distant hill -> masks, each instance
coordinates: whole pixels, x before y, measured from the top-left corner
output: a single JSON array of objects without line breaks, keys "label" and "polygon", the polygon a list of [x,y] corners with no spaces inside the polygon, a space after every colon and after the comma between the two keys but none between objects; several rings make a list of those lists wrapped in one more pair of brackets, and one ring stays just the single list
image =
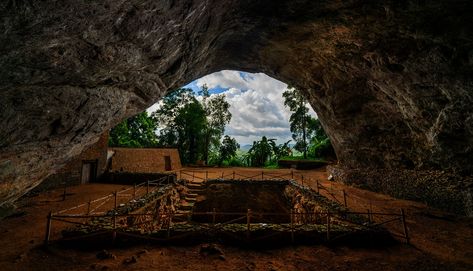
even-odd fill
[{"label": "distant hill", "polygon": [[246,145],[241,145],[240,147],[240,151],[241,150],[246,152],[251,148],[252,144],[244,144]]},{"label": "distant hill", "polygon": [[[252,147],[252,144],[245,144],[240,146],[240,150],[246,152]],[[292,150],[294,146],[294,144],[289,144],[289,146]]]}]

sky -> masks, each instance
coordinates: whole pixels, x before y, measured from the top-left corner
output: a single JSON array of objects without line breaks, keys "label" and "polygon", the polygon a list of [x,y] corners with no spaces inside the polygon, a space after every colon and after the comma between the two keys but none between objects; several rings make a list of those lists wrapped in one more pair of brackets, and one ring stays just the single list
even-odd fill
[{"label": "sky", "polygon": [[[289,118],[291,113],[284,105],[284,101],[282,94],[287,88],[287,84],[270,77],[263,73],[249,73],[237,71],[225,70],[219,72],[213,73],[196,80],[183,87],[192,88],[196,94],[205,83],[210,91],[211,95],[220,94],[226,95],[226,99],[229,103],[232,116],[231,122],[226,127],[224,134],[236,138],[240,145],[252,144],[256,140],[260,140],[262,136],[277,139],[277,143],[281,144],[291,139],[291,133],[289,127]],[[149,112],[155,111],[159,106],[159,102],[146,110]],[[310,107],[309,111],[316,118],[315,112]]]}]

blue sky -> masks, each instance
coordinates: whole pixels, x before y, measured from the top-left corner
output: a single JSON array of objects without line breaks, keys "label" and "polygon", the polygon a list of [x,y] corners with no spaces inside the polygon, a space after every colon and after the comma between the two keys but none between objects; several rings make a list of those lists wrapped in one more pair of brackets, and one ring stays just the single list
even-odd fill
[{"label": "blue sky", "polygon": [[[213,73],[198,79],[183,87],[192,88],[196,94],[205,83],[207,85],[211,94],[225,94],[227,100],[230,104],[230,111],[232,114],[232,120],[226,127],[225,134],[236,138],[240,145],[250,144],[264,136],[277,139],[278,144],[291,139],[291,134],[289,128],[289,117],[291,113],[284,105],[282,94],[287,88],[287,84],[270,77],[262,73],[249,73],[238,71],[223,70],[219,72]],[[159,102],[148,109],[149,113],[159,107]],[[312,115],[316,116],[314,111],[310,109]]]}]

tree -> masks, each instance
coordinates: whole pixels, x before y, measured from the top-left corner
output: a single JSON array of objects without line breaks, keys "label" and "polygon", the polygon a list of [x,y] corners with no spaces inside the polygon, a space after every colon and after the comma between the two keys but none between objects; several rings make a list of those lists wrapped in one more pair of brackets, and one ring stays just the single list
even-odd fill
[{"label": "tree", "polygon": [[183,163],[195,163],[202,151],[204,132],[206,125],[206,114],[204,109],[200,102],[194,96],[191,89],[178,89],[167,95],[162,99],[160,108],[151,115],[159,125],[160,129],[158,138],[161,146],[172,147],[178,148]]},{"label": "tree", "polygon": [[177,111],[175,121],[178,137],[177,146],[184,161],[188,163],[195,163],[200,158],[199,155],[202,151],[204,142],[203,137],[203,132],[206,126],[205,111],[200,103],[194,98]]},{"label": "tree", "polygon": [[128,119],[123,121],[113,128],[111,129],[110,134],[109,141],[109,145],[115,147],[156,147],[158,144],[158,138],[155,132],[157,128],[157,124],[152,117],[148,116],[148,113],[145,111],[141,113]]},{"label": "tree", "polygon": [[221,165],[223,161],[232,158],[236,155],[236,152],[239,148],[240,147],[235,138],[231,138],[230,136],[226,135],[222,141],[222,144],[220,145],[219,152],[220,155],[219,160],[219,166]]},{"label": "tree", "polygon": [[313,154],[314,156],[319,158],[336,157],[335,152],[331,144],[330,140],[324,130],[319,120],[317,118],[311,125],[313,126],[314,134],[309,147],[309,152]]},{"label": "tree", "polygon": [[290,129],[292,133],[292,137],[296,143],[294,147],[297,150],[303,152],[304,158],[307,158],[308,138],[311,138],[311,134],[315,131],[313,129],[314,125],[313,124],[315,119],[308,114],[307,101],[303,95],[299,91],[294,88],[290,87],[283,94],[284,100],[284,105],[288,107],[292,113],[290,117]]},{"label": "tree", "polygon": [[271,159],[272,153],[272,143],[270,143],[275,141],[275,139],[268,139],[264,135],[260,141],[254,141],[252,146],[249,150],[248,153],[248,157],[252,166],[264,166],[265,162]]},{"label": "tree", "polygon": [[275,141],[271,141],[270,144],[271,144],[273,153],[275,157],[275,160],[279,160],[282,157],[287,156],[291,153],[291,149],[289,146],[290,141],[291,143],[291,139],[283,144],[276,145]]},{"label": "tree", "polygon": [[194,163],[199,159],[203,159],[208,164],[209,151],[212,147],[218,151],[220,140],[224,132],[225,125],[230,122],[231,116],[229,109],[230,106],[226,100],[224,95],[210,95],[205,85],[200,92],[203,98],[200,103],[196,98],[191,89],[179,89],[167,95],[163,98],[161,107],[157,111],[153,113],[153,117],[159,124],[160,129],[159,136],[160,143],[165,146],[178,147],[183,163]]},{"label": "tree", "polygon": [[203,84],[201,91],[198,93],[203,96],[202,105],[205,111],[206,117],[206,126],[204,132],[204,144],[203,159],[207,165],[209,156],[209,150],[213,147],[217,149],[225,129],[225,125],[229,123],[232,116],[229,110],[230,104],[226,100],[224,94],[218,95],[214,95],[210,96],[207,86]]}]

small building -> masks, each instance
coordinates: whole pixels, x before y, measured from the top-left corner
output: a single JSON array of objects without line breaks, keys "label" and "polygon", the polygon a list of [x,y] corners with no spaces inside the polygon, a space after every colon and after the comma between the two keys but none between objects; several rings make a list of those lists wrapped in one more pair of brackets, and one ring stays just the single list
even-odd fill
[{"label": "small building", "polygon": [[97,142],[90,146],[79,155],[71,160],[62,168],[58,170],[52,175],[48,177],[38,186],[33,191],[38,191],[45,190],[59,187],[64,185],[65,182],[67,186],[89,183],[96,180],[103,175],[107,168],[108,133],[104,133]]},{"label": "small building", "polygon": [[179,154],[177,149],[167,148],[119,148],[115,147],[113,148],[109,148],[109,154],[110,158],[109,163],[109,171],[114,172],[148,173],[158,173],[178,170],[182,167]]},{"label": "small building", "polygon": [[[155,177],[162,173],[181,169],[180,157],[177,149],[165,148],[108,148],[109,132],[102,135],[98,141],[89,147],[78,156],[69,161],[65,166],[52,175],[47,178],[33,190],[33,192],[47,190],[67,185],[68,186],[84,184],[95,181],[101,178],[110,178],[107,172],[124,172],[135,174],[137,178],[148,178]],[[139,175],[134,173],[147,173]]]}]

